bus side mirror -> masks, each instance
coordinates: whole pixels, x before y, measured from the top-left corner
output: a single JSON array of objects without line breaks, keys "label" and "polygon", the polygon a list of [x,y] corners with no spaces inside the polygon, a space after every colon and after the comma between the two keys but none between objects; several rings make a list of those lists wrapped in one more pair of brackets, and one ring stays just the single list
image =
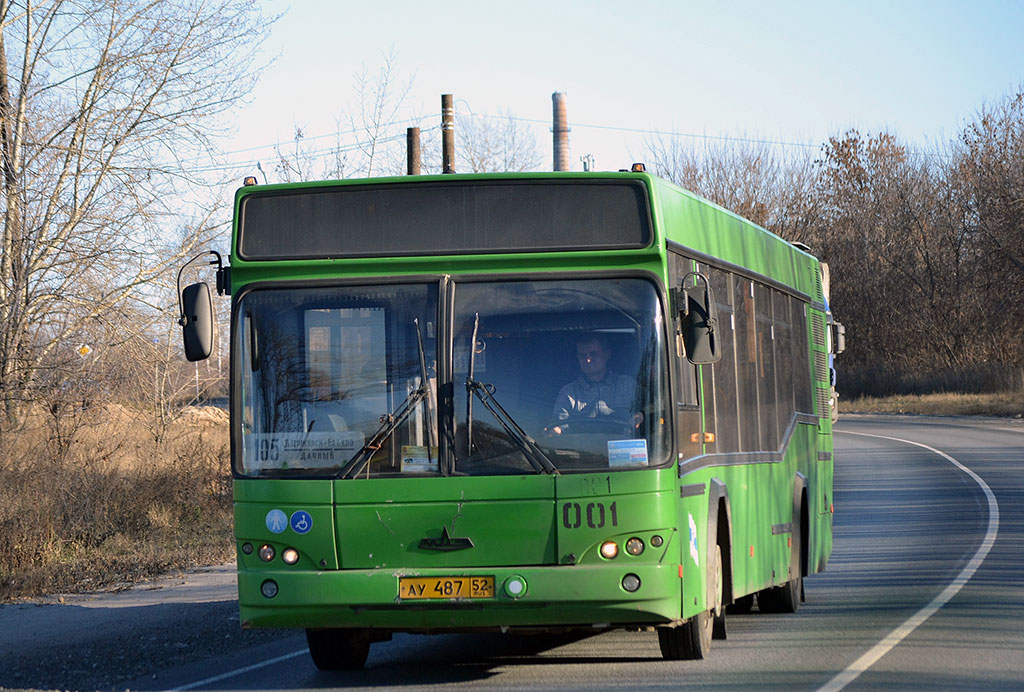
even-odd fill
[{"label": "bus side mirror", "polygon": [[212,351],[214,330],[212,299],[209,287],[205,282],[188,285],[182,292],[182,313],[179,322],[183,330],[184,349],[187,360],[191,362],[203,360],[209,357]]},{"label": "bus side mirror", "polygon": [[[716,303],[708,280],[703,274],[692,272],[683,278],[682,301],[679,313],[680,328],[687,357],[689,361],[695,364],[709,364],[717,362],[721,357],[720,343],[717,331],[718,324]],[[696,286],[687,287],[686,283],[690,276],[694,277],[695,282],[703,282],[703,288]]]},{"label": "bus side mirror", "polygon": [[834,353],[838,355],[844,352],[846,347],[845,344],[845,326],[838,322],[834,322],[835,335],[834,344]]}]

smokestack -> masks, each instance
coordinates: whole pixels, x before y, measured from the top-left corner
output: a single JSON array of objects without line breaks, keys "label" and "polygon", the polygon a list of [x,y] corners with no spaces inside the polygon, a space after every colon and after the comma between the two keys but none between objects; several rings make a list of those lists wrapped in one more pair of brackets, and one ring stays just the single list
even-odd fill
[{"label": "smokestack", "polygon": [[553,110],[553,171],[569,171],[569,152],[567,116],[565,94],[561,92],[552,93]]},{"label": "smokestack", "polygon": [[420,127],[409,127],[407,130],[407,175],[421,175],[421,170]]},{"label": "smokestack", "polygon": [[441,98],[442,102],[442,173],[449,174],[455,173],[454,160],[454,121],[453,98],[452,94],[443,94]]}]

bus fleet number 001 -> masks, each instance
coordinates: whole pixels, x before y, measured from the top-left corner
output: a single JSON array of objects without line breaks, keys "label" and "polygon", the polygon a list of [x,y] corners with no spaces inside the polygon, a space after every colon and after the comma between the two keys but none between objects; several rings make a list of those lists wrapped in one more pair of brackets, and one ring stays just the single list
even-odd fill
[{"label": "bus fleet number 001", "polygon": [[591,529],[598,529],[603,528],[607,525],[614,527],[618,525],[617,516],[617,507],[614,501],[607,508],[603,503],[595,502],[583,504],[572,502],[567,502],[562,505],[562,518],[563,526],[567,529],[577,529],[582,527],[584,522]]}]

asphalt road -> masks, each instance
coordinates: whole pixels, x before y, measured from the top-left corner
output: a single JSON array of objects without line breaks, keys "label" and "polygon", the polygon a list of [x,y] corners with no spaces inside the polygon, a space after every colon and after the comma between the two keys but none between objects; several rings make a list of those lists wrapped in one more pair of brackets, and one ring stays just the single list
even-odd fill
[{"label": "asphalt road", "polygon": [[587,636],[530,637],[499,635],[396,636],[392,642],[373,645],[366,670],[352,673],[319,673],[307,655],[300,632],[241,633],[236,626],[230,570],[212,570],[108,596],[66,598],[64,603],[7,605],[0,607],[0,686],[11,688],[112,689],[317,689],[321,688],[439,690],[491,689],[542,690],[702,689],[727,690],[1024,690],[1024,423],[1018,421],[857,416],[841,420],[836,438],[835,547],[829,571],[805,580],[807,601],[796,615],[752,614],[728,618],[728,641],[717,641],[708,660],[696,662],[663,662],[654,633],[603,632]]}]

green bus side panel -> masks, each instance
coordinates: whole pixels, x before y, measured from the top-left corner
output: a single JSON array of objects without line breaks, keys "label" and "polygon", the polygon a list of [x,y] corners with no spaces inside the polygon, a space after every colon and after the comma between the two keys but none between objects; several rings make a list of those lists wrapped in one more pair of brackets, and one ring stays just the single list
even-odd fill
[{"label": "green bus side panel", "polygon": [[[679,480],[683,487],[708,486],[713,481],[725,487],[728,493],[732,517],[730,555],[722,557],[731,563],[734,598],[785,583],[797,568],[792,562],[791,538],[797,534],[791,528],[800,524],[800,516],[794,516],[794,495],[798,473],[808,480],[808,572],[820,572],[827,562],[832,547],[832,516],[826,503],[822,512],[824,495],[831,493],[832,464],[819,457],[819,445],[824,437],[815,424],[797,423],[788,441],[782,460],[745,463],[724,463],[716,466],[713,456],[708,458],[708,465],[688,473]],[[715,537],[705,535],[708,512],[706,495],[681,500],[680,526],[684,533],[691,513],[697,526],[698,556],[704,561],[707,549],[713,548]],[[689,569],[694,561],[683,554],[683,564]],[[689,592],[704,587],[686,582]],[[703,500],[703,504],[695,503],[696,498]],[[691,605],[687,599],[683,610]],[[687,548],[685,532],[683,546]],[[703,598],[697,604],[703,608]],[[705,570],[699,574],[703,580]]]},{"label": "green bus side panel", "polygon": [[822,301],[817,260],[768,231],[747,220],[665,180],[650,177],[656,226],[665,238],[686,247],[763,275],[810,296],[815,301]]}]

